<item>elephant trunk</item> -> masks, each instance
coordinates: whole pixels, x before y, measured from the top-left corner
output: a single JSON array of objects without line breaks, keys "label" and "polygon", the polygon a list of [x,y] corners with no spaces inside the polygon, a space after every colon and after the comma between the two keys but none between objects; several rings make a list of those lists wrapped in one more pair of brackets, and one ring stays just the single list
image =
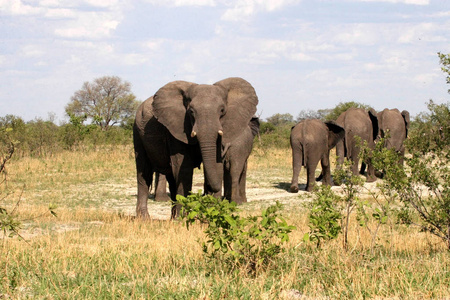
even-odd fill
[{"label": "elephant trunk", "polygon": [[223,166],[221,162],[220,153],[221,150],[217,132],[214,134],[209,134],[209,136],[204,139],[200,138],[201,134],[198,135],[202,158],[205,176],[205,186],[208,193],[217,193],[221,191],[222,185],[222,172]]}]

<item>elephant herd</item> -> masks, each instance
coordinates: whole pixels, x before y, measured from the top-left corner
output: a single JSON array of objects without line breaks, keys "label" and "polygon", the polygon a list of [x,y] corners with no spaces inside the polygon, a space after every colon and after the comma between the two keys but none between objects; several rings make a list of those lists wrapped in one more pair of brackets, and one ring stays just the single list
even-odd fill
[{"label": "elephant herd", "polygon": [[[225,199],[241,204],[246,201],[246,182],[247,160],[251,152],[254,138],[259,132],[259,119],[254,116],[257,110],[258,98],[254,89],[250,83],[241,78],[234,77],[225,79],[211,85],[179,81],[171,82],[160,88],[155,94],[140,105],[137,111],[133,131],[138,191],[136,209],[136,216],[142,218],[149,218],[147,205],[149,189],[152,185],[153,175],[157,173],[155,199],[167,197],[165,179],[168,183],[172,201],[176,203],[176,194],[187,196],[192,189],[193,171],[203,163],[204,179],[204,192],[218,197],[222,196],[222,186]],[[373,148],[375,139],[389,132],[385,145],[403,154],[404,152],[403,142],[406,137],[409,124],[409,112],[387,109],[377,114],[372,109],[368,111],[358,108],[351,108],[342,114],[336,121],[304,120],[293,127],[291,133],[291,143],[293,159],[293,174],[290,192],[298,192],[298,176],[302,165],[307,169],[307,190],[311,192],[315,180],[314,175],[317,164],[321,160],[323,184],[331,184],[330,162],[329,157],[330,150],[335,146],[339,165],[346,156],[353,161],[353,173],[358,173],[359,148],[355,141],[355,135],[366,141]],[[368,181],[375,180],[373,167],[368,160]],[[180,205],[173,205],[171,215],[172,219],[180,213]]]}]

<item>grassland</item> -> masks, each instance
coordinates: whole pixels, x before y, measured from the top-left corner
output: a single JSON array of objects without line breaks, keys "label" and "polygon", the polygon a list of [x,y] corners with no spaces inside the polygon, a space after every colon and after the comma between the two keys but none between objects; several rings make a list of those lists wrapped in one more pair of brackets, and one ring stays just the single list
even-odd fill
[{"label": "grassland", "polygon": [[[0,299],[325,299],[450,299],[450,255],[439,241],[417,230],[392,223],[379,231],[376,248],[370,245],[371,237],[367,231],[353,222],[350,233],[350,250],[342,249],[341,238],[327,243],[320,250],[303,241],[303,234],[308,231],[307,216],[303,203],[310,198],[310,193],[291,194],[286,191],[291,178],[290,151],[276,149],[264,150],[256,148],[249,162],[248,181],[248,203],[241,207],[244,212],[256,212],[277,200],[286,205],[283,214],[289,224],[296,226],[282,255],[278,257],[264,270],[258,270],[256,275],[245,274],[244,270],[231,273],[225,272],[220,263],[208,261],[203,255],[200,243],[204,238],[202,225],[196,225],[187,230],[181,221],[169,221],[170,204],[150,201],[149,209],[153,221],[143,222],[133,218],[136,193],[133,151],[131,147],[109,147],[88,151],[64,152],[45,159],[25,158],[11,162],[8,168],[8,186],[1,191],[1,204],[11,210],[20,201],[17,212],[23,221],[21,233],[25,240],[3,237],[0,253]],[[202,185],[201,170],[196,170],[194,186],[198,190]],[[56,218],[45,212],[50,203],[58,205]],[[301,182],[306,182],[303,170]]]}]

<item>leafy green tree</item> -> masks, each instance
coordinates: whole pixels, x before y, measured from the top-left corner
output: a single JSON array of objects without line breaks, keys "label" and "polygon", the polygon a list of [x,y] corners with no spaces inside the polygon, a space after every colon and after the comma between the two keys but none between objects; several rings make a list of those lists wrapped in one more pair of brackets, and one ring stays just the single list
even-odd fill
[{"label": "leafy green tree", "polygon": [[116,76],[106,76],[95,79],[93,82],[85,82],[80,90],[75,92],[65,109],[67,114],[71,114],[78,117],[86,115],[93,123],[99,125],[101,129],[106,131],[112,126],[120,123],[129,118],[134,114],[139,104],[135,96],[131,91],[131,83],[124,81]]},{"label": "leafy green tree", "polygon": [[297,115],[296,122],[299,122],[306,119],[319,119],[323,121],[326,121],[326,116],[331,113],[332,109],[322,109],[316,110],[306,109],[308,110],[303,110]]},{"label": "leafy green tree", "polygon": [[[442,65],[441,70],[448,75],[446,75],[446,80],[447,84],[450,84],[450,54],[443,54],[439,52],[438,51],[438,55],[440,60],[440,64]],[[450,89],[448,91],[450,94]]]},{"label": "leafy green tree", "polygon": [[357,102],[351,101],[349,102],[341,102],[333,109],[328,113],[325,116],[325,120],[335,120],[339,117],[341,113],[347,110],[352,107],[367,109],[371,108],[369,107],[371,106]]},{"label": "leafy green tree", "polygon": [[267,118],[266,121],[274,125],[275,126],[280,126],[287,125],[291,126],[295,123],[292,115],[288,113],[284,114],[281,114],[277,113]]}]

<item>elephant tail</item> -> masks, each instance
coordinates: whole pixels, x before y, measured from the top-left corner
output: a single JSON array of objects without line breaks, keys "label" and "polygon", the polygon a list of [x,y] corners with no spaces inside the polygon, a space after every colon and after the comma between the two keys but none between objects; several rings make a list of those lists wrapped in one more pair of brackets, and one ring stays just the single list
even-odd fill
[{"label": "elephant tail", "polygon": [[306,159],[304,158],[308,157],[306,151],[307,153],[307,147],[305,147],[303,143],[300,143],[301,155],[301,164],[304,168],[306,165]]}]

